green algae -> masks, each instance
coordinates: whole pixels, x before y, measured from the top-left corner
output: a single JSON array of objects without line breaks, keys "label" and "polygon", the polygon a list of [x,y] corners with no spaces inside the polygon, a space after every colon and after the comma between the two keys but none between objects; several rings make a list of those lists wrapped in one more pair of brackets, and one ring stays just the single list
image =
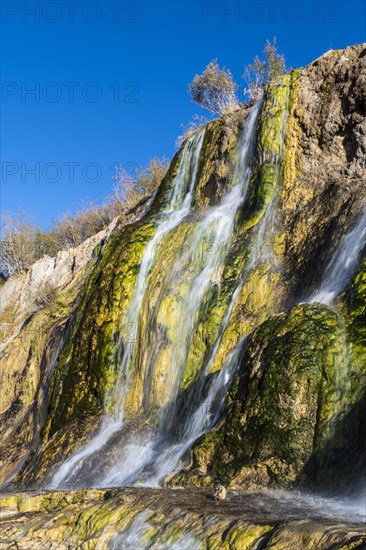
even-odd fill
[{"label": "green algae", "polygon": [[[121,489],[112,491],[87,490],[31,495],[25,494],[13,496],[11,501],[5,496],[0,519],[0,537],[21,550],[46,545],[66,549],[71,547],[94,550],[109,548],[119,540],[125,545],[128,541],[127,536],[132,536],[136,547],[167,548],[176,546],[187,548],[196,547],[213,550],[250,550],[265,542],[266,548],[314,548],[324,550],[334,547],[349,549],[366,542],[363,526],[340,524],[322,520],[303,519],[287,520],[266,518],[266,513],[258,513],[253,505],[247,506],[244,494],[239,502],[214,503],[210,495],[198,492],[172,491],[161,491]],[[23,507],[21,513],[14,513],[14,497]]]},{"label": "green algae", "polygon": [[[49,412],[43,437],[50,437],[73,419],[96,415],[112,410],[111,394],[117,380],[116,345],[122,336],[123,319],[132,295],[144,248],[155,232],[157,214],[166,204],[169,188],[179,165],[180,152],[173,160],[171,167],[159,190],[147,217],[122,229],[111,236],[104,247],[95,251],[97,264],[86,283],[66,342],[56,364],[49,394]],[[250,183],[252,199],[246,215],[250,221],[237,224],[233,240],[225,254],[224,266],[217,285],[210,287],[195,320],[195,331],[188,350],[187,360],[181,377],[180,393],[193,386],[218,337],[221,325],[232,294],[250,257],[255,226],[259,224],[279,182],[281,173],[279,156],[282,145],[282,134],[291,78],[285,77],[282,82],[269,88],[259,127],[257,177]],[[187,286],[184,280],[169,287],[168,275],[173,270],[185,242],[194,233],[197,221],[192,217],[165,238],[149,277],[150,283],[143,305],[138,327],[139,351],[133,358],[131,369],[131,385],[126,397],[125,410],[127,420],[143,409],[150,413],[158,406],[164,406],[169,398],[170,386],[161,382],[168,377],[172,346],[177,336],[175,332]],[[224,186],[231,186],[238,130],[247,113],[244,109],[235,120],[214,120],[205,131],[194,201],[194,209],[201,210],[209,205],[214,194],[218,200]],[[264,285],[259,284],[253,295],[253,274],[240,296],[239,306],[244,305],[249,312],[244,325],[242,312],[234,311],[234,319],[223,339],[213,371],[220,369],[228,352],[235,347],[241,336],[266,316],[264,305]],[[199,269],[210,250],[208,241],[191,261],[190,270],[192,274]],[[150,331],[161,341],[154,357],[147,356]],[[271,289],[277,288],[276,274],[261,274],[256,282],[271,278]],[[267,315],[273,314],[273,300],[269,290],[265,298],[268,303]],[[150,312],[157,317],[157,326],[153,325],[149,317]]]},{"label": "green algae", "polygon": [[312,455],[321,457],[332,428],[332,421],[338,414],[345,414],[349,396],[346,391],[340,398],[339,391],[348,369],[347,343],[342,322],[339,316],[325,307],[316,305],[308,306],[296,306],[287,314],[276,315],[263,323],[251,335],[241,361],[242,365],[232,383],[225,415],[220,426],[204,437],[193,450],[193,463],[187,471],[177,477],[177,483],[188,482],[192,473],[194,484],[200,479],[205,484],[219,481],[233,485],[269,484],[273,483],[286,486],[293,484]]},{"label": "green algae", "polygon": [[[181,398],[193,389],[208,360],[217,340],[230,301],[241,280],[245,277],[210,371],[216,373],[244,335],[250,334],[244,358],[228,395],[224,417],[218,429],[203,437],[194,449],[191,468],[172,481],[195,485],[211,484],[220,480],[236,485],[253,486],[271,484],[290,485],[304,480],[306,464],[319,472],[330,448],[341,449],[346,437],[336,427],[362,397],[364,385],[365,329],[365,263],[346,294],[337,303],[340,315],[318,306],[298,306],[285,315],[275,315],[287,308],[301,258],[294,254],[302,229],[293,235],[282,226],[294,213],[303,190],[296,183],[301,172],[300,145],[302,112],[299,106],[299,70],[268,86],[257,130],[257,150],[245,206],[240,211],[216,281],[208,290],[194,320],[194,328],[178,389]],[[141,221],[121,229],[95,250],[94,259],[97,264],[86,283],[65,345],[60,355],[51,384],[48,419],[43,435],[46,440],[72,422],[113,410],[111,395],[118,376],[115,351],[123,338],[123,320],[132,296],[144,248],[155,232],[158,214],[166,207],[170,186],[180,164],[178,151],[148,213]],[[191,239],[205,210],[216,203],[235,182],[233,177],[239,131],[248,111],[243,109],[234,116],[213,121],[206,129],[200,160],[193,212],[175,231],[165,237],[149,276],[149,284],[138,325],[139,348],[131,364],[131,384],[126,399],[126,420],[145,412],[154,422],[175,389],[167,384],[183,303],[189,289],[188,280],[202,267],[203,259],[210,252],[208,239],[192,259],[186,280],[173,281],[170,277],[187,241]],[[69,314],[68,301],[61,296],[54,302],[60,313]],[[255,251],[261,225],[267,225],[266,238]],[[51,462],[57,449],[57,443],[45,461]],[[33,390],[30,382],[27,394],[31,395]],[[272,208],[276,219],[268,215]],[[152,352],[151,341],[157,343]]]}]

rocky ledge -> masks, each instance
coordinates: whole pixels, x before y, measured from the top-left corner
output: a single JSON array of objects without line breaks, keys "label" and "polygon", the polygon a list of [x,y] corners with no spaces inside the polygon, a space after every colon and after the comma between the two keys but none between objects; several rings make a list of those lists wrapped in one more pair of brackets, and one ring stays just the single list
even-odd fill
[{"label": "rocky ledge", "polygon": [[288,495],[273,493],[245,493],[229,491],[225,501],[214,500],[214,490],[124,488],[108,490],[95,489],[63,492],[33,492],[2,495],[0,510],[0,548],[35,549],[129,549],[137,550],[141,548],[189,550],[199,549],[242,550],[271,548],[284,550],[289,549],[360,549],[366,547],[366,532],[365,517],[361,510],[336,501],[326,501],[294,494]]}]

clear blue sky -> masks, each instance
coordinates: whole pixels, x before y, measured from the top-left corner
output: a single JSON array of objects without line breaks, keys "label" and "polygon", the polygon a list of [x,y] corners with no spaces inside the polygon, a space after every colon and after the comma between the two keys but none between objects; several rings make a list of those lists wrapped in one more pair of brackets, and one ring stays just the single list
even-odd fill
[{"label": "clear blue sky", "polygon": [[[115,163],[128,166],[143,165],[153,156],[171,156],[175,151],[175,139],[181,132],[180,125],[188,123],[194,113],[205,114],[200,108],[191,103],[187,88],[194,75],[202,71],[210,59],[217,58],[220,64],[230,68],[240,84],[243,68],[263,47],[265,40],[276,35],[279,47],[290,66],[303,66],[331,48],[337,49],[366,40],[365,1],[349,0],[331,2],[319,0],[289,2],[277,0],[234,2],[152,1],[125,2],[110,0],[99,1],[7,2],[3,0],[2,5],[2,165],[2,211],[22,209],[33,213],[36,221],[45,228],[61,213],[77,206],[82,198],[101,199],[113,189],[112,168]],[[35,94],[27,93],[30,89],[36,90]],[[36,168],[36,174],[26,172]]]}]

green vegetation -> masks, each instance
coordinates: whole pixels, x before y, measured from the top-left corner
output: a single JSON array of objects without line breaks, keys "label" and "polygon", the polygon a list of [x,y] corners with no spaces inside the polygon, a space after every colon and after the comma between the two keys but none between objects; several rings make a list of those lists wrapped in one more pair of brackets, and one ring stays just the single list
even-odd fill
[{"label": "green vegetation", "polygon": [[[234,81],[233,76],[230,70],[225,68],[220,68],[216,60],[212,60],[207,66],[201,75],[196,75],[189,87],[192,101],[211,112],[212,113],[221,115],[236,108],[239,103],[237,96],[238,85]],[[244,96],[249,103],[257,101],[261,96],[266,86],[289,71],[286,67],[286,63],[284,55],[278,53],[276,36],[271,43],[268,39],[262,52],[263,58],[256,56],[251,64],[246,67],[243,74],[246,85],[244,92]]]},{"label": "green vegetation", "polygon": [[[316,456],[320,461],[326,443],[332,436],[332,419],[341,411],[345,411],[344,404],[349,399],[344,381],[347,374],[348,364],[347,360],[348,348],[342,320],[324,306],[314,305],[295,306],[288,314],[276,315],[266,321],[255,330],[249,339],[241,360],[241,366],[229,392],[227,413],[219,429],[206,435],[193,451],[193,463],[189,471],[178,475],[173,484],[190,483],[196,485],[216,483],[220,481],[235,486],[269,485],[273,484],[286,486],[294,483],[312,456]],[[341,396],[339,386],[343,388]]]}]

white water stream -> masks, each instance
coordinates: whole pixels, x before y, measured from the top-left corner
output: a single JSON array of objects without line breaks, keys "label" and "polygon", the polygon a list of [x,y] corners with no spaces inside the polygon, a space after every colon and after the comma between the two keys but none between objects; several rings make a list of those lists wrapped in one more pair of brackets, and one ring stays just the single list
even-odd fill
[{"label": "white water stream", "polygon": [[201,542],[194,535],[187,532],[180,535],[174,534],[170,537],[165,534],[163,530],[156,533],[156,541],[151,541],[151,532],[152,528],[149,519],[154,513],[148,510],[145,510],[136,516],[130,526],[121,533],[117,535],[109,546],[110,550],[144,550],[148,548],[151,550],[200,550],[202,546]]},{"label": "white water stream", "polygon": [[307,300],[311,303],[317,302],[325,304],[329,304],[346,286],[352,278],[356,271],[359,264],[360,254],[366,245],[366,209],[365,209],[352,229],[344,238],[341,242],[326,270],[322,281],[318,290]]},{"label": "white water stream", "polygon": [[[134,484],[142,486],[158,486],[169,475],[178,469],[181,459],[196,440],[215,425],[223,409],[227,388],[238,361],[245,337],[228,356],[221,370],[213,376],[209,375],[238,296],[250,272],[263,253],[262,249],[272,209],[270,204],[259,223],[254,244],[243,274],[231,298],[220,326],[219,334],[207,360],[195,394],[190,398],[189,407],[190,414],[182,419],[175,437],[172,430],[179,404],[177,397],[196,325],[197,315],[211,286],[219,281],[219,273],[224,261],[227,247],[232,237],[237,213],[247,196],[256,136],[256,125],[261,106],[257,104],[248,116],[237,145],[237,161],[229,190],[219,204],[207,210],[205,216],[197,221],[166,280],[167,288],[177,280],[186,280],[188,288],[184,296],[172,342],[172,359],[165,383],[169,398],[167,406],[160,408],[160,427],[124,437],[117,460],[99,472],[93,469],[96,483],[103,486],[112,486]],[[132,298],[123,322],[128,325],[140,318],[149,283],[149,275],[156,261],[159,249],[167,235],[180,225],[191,211],[204,133],[200,132],[186,142],[177,174],[172,184],[167,208],[160,215],[155,234],[145,247]],[[118,356],[119,376],[112,397],[114,416],[104,418],[99,432],[88,444],[65,461],[52,478],[51,485],[59,487],[72,480],[85,461],[98,454],[123,425],[124,401],[130,385],[131,364],[139,342],[132,339],[120,347]],[[366,209],[352,229],[341,242],[326,271],[319,289],[308,301],[328,303],[343,289],[356,270],[360,254],[366,243]],[[197,251],[210,241],[215,243],[215,252],[201,261],[197,261]],[[154,353],[148,367],[154,373]],[[280,159],[266,159],[274,164]]]},{"label": "white water stream", "polygon": [[256,125],[262,104],[257,104],[248,116],[238,143],[237,158],[237,169],[234,173],[234,185],[218,206],[209,209],[206,215],[198,225],[191,239],[186,243],[181,256],[170,276],[172,282],[178,277],[184,277],[185,267],[191,267],[198,250],[202,250],[203,243],[209,240],[215,243],[215,253],[207,256],[204,262],[198,263],[198,269],[191,275],[189,289],[185,297],[176,332],[176,336],[168,378],[165,382],[169,392],[171,405],[161,412],[160,427],[158,433],[151,432],[146,435],[132,438],[122,449],[120,460],[102,477],[101,484],[106,486],[115,485],[123,485],[133,482],[140,485],[154,486],[159,484],[167,475],[175,469],[184,453],[198,437],[214,425],[209,419],[209,407],[220,393],[221,405],[216,404],[217,410],[216,418],[220,414],[225,397],[225,392],[233,365],[231,353],[227,360],[228,366],[223,368],[211,386],[207,396],[195,412],[193,412],[178,441],[171,441],[169,434],[171,426],[170,421],[174,416],[172,411],[175,405],[195,326],[196,315],[211,284],[215,283],[216,273],[222,263],[226,247],[232,236],[236,214],[240,206],[245,200],[250,179],[256,134]]},{"label": "white water stream", "polygon": [[[198,391],[198,398],[193,400],[189,415],[179,427],[178,437],[171,438],[171,421],[175,416],[180,385],[194,334],[198,313],[211,286],[219,281],[226,250],[233,234],[237,212],[246,200],[250,179],[256,132],[256,126],[261,106],[257,104],[252,110],[247,119],[238,143],[236,169],[228,191],[219,204],[208,209],[203,218],[198,220],[171,272],[167,277],[168,284],[173,285],[175,280],[187,280],[187,287],[172,343],[172,360],[165,384],[168,397],[167,406],[161,408],[159,428],[130,436],[123,440],[117,461],[101,473],[95,472],[97,484],[103,486],[118,486],[132,484],[143,486],[159,486],[165,478],[178,470],[182,459],[198,438],[215,426],[223,410],[227,389],[243,349],[245,337],[228,356],[220,371],[209,378],[210,368],[214,361],[238,296],[248,276],[261,254],[270,214],[269,206],[258,227],[255,246],[250,255],[239,283],[230,300],[221,324],[219,334],[207,360]],[[179,168],[171,188],[167,209],[160,214],[155,234],[145,247],[132,298],[123,320],[125,326],[134,325],[141,314],[149,285],[149,276],[156,262],[159,250],[165,238],[191,214],[204,132],[200,132],[188,140],[183,151]],[[119,375],[112,395],[113,417],[105,417],[97,434],[88,444],[65,461],[54,475],[51,483],[52,489],[70,482],[86,461],[102,450],[123,425],[125,399],[130,386],[130,373],[138,342],[132,338],[121,346],[118,353]],[[366,245],[366,210],[364,210],[349,233],[343,238],[326,270],[318,290],[307,301],[311,303],[316,302],[328,304],[344,289],[356,271],[362,251]],[[144,539],[148,526],[146,514],[139,515],[128,531],[117,536],[114,542],[115,548],[144,547]],[[360,517],[365,514],[365,500],[356,501],[320,499],[319,514],[323,517],[340,515],[342,508]],[[294,497],[290,496],[282,499],[291,508],[307,504],[314,514],[318,509],[318,504],[310,502],[311,497]],[[197,254],[209,241],[215,244],[215,253],[207,255],[205,261],[197,262]],[[154,353],[147,368],[154,372]],[[193,543],[188,536],[182,543]]]},{"label": "white water stream", "polygon": [[[148,282],[148,276],[155,261],[158,250],[166,235],[178,226],[188,214],[191,208],[199,163],[200,153],[205,132],[199,132],[188,140],[183,152],[182,159],[178,172],[172,185],[168,209],[163,212],[162,219],[158,226],[153,238],[149,241],[145,247],[136,283],[133,297],[124,320],[124,326],[134,326],[136,318],[136,314],[140,313]],[[125,396],[129,387],[129,368],[137,343],[134,339],[130,337],[124,344],[119,359],[119,374],[113,395],[113,401],[115,405],[115,414],[121,423],[123,420],[123,408]]]},{"label": "white water stream", "polygon": [[[108,486],[133,484],[149,486],[159,485],[165,477],[176,470],[184,454],[199,437],[214,426],[222,411],[229,382],[238,362],[244,338],[228,356],[220,372],[209,380],[208,374],[217,352],[238,295],[255,263],[262,254],[262,246],[271,209],[268,207],[259,225],[255,240],[246,268],[230,301],[220,328],[219,334],[200,380],[197,396],[190,404],[190,414],[180,427],[178,437],[172,437],[172,420],[176,415],[177,399],[180,385],[194,333],[197,315],[210,286],[217,283],[227,248],[233,234],[236,214],[245,201],[251,176],[256,137],[256,126],[261,106],[259,102],[251,111],[244,125],[237,147],[237,159],[229,190],[218,205],[208,209],[204,217],[196,223],[170,273],[167,280],[174,286],[176,280],[186,280],[188,284],[172,343],[172,359],[165,385],[169,397],[168,406],[161,409],[159,429],[127,436],[120,447],[118,460],[101,473],[94,470],[97,485]],[[171,188],[168,207],[161,215],[155,234],[145,247],[132,299],[123,321],[125,325],[133,324],[140,317],[149,282],[149,274],[156,260],[158,251],[165,237],[183,221],[191,210],[203,137],[202,132],[189,139],[184,149],[179,169]],[[103,449],[113,436],[123,425],[124,401],[130,385],[130,369],[139,342],[132,339],[120,347],[118,356],[119,374],[112,398],[114,417],[105,417],[98,433],[85,447],[67,459],[54,475],[51,484],[59,486],[72,481],[85,462]],[[203,249],[207,242],[215,243],[215,252],[197,262],[197,252]],[[266,161],[274,163],[279,159],[271,158]],[[155,366],[153,362],[149,367],[153,371]]]},{"label": "white water stream", "polygon": [[[155,259],[159,247],[167,234],[180,224],[189,212],[192,204],[194,188],[196,183],[200,153],[205,132],[199,132],[188,140],[182,154],[182,159],[177,174],[172,183],[167,209],[162,212],[160,222],[154,236],[148,243],[145,248],[132,299],[124,320],[124,326],[131,326],[136,317],[136,311],[140,311],[147,284],[148,276]],[[113,395],[114,411],[114,417],[105,416],[100,429],[95,437],[83,448],[67,459],[55,473],[50,483],[51,487],[60,487],[81,468],[84,461],[105,446],[110,439],[123,425],[123,409],[124,399],[129,386],[129,363],[133,355],[136,343],[133,339],[129,339],[119,354],[120,371]]]},{"label": "white water stream", "polygon": [[[247,197],[256,135],[256,127],[261,105],[257,104],[252,110],[247,119],[238,143],[236,165],[227,193],[218,204],[210,208],[192,225],[179,257],[166,277],[167,291],[174,286],[174,281],[186,281],[186,287],[171,341],[172,349],[171,362],[165,383],[165,389],[168,396],[167,404],[160,408],[159,426],[123,438],[119,448],[117,459],[98,472],[98,455],[124,426],[125,399],[130,387],[131,365],[137,351],[138,339],[127,339],[117,351],[119,369],[118,378],[111,397],[113,415],[104,417],[97,435],[84,447],[75,453],[61,465],[52,478],[50,488],[72,486],[76,476],[88,461],[94,460],[92,471],[97,486],[120,486],[132,484],[140,486],[160,486],[164,479],[178,471],[187,452],[197,439],[215,426],[223,411],[227,388],[238,364],[245,338],[228,355],[220,371],[210,376],[210,371],[229,323],[234,306],[250,272],[263,254],[262,248],[268,228],[272,204],[268,206],[256,231],[255,242],[239,282],[231,297],[220,325],[218,336],[205,363],[196,392],[188,400],[189,415],[184,416],[175,434],[173,429],[179,407],[178,396],[200,310],[211,287],[219,283],[226,252],[234,232],[236,216]],[[140,318],[149,288],[149,278],[165,238],[191,215],[204,132],[199,132],[188,140],[183,151],[178,171],[171,186],[167,207],[159,216],[155,234],[145,246],[131,301],[122,322],[124,326],[136,325]],[[366,208],[347,235],[343,238],[325,272],[318,290],[307,301],[330,304],[352,279],[358,267],[361,253],[366,245]],[[280,500],[292,508],[308,506],[311,514],[329,517],[340,515],[342,510],[361,518],[365,516],[365,502],[363,496],[357,501],[322,499],[317,503],[311,502],[311,496],[297,499],[290,494]],[[115,548],[144,547],[144,538],[148,529],[147,517],[143,515],[138,516],[129,529],[115,538]],[[199,260],[198,255],[210,241],[215,244],[215,252]],[[152,352],[145,369],[154,373],[155,357]],[[181,544],[196,542],[187,538]],[[274,163],[276,159],[266,159]]]},{"label": "white water stream", "polygon": [[[262,104],[257,104],[251,111],[245,123],[237,148],[237,168],[234,173],[234,181],[231,188],[220,204],[209,209],[203,219],[198,223],[192,236],[185,245],[180,259],[171,275],[172,282],[176,276],[184,277],[184,268],[191,265],[202,245],[208,241],[214,242],[216,247],[215,254],[208,255],[205,261],[197,262],[197,270],[190,274],[189,287],[176,331],[177,337],[173,345],[173,358],[166,385],[170,393],[170,401],[174,403],[177,395],[194,329],[195,318],[207,291],[213,283],[225,253],[225,249],[232,236],[236,213],[246,197],[250,176],[256,136],[256,125]],[[146,245],[135,285],[134,293],[124,320],[125,324],[133,323],[136,318],[136,312],[140,312],[148,284],[148,275],[154,263],[159,247],[167,234],[179,225],[189,212],[191,207],[198,168],[199,157],[204,133],[200,133],[189,140],[184,149],[179,170],[172,186],[168,210],[164,211],[154,236]],[[164,436],[164,429],[160,429],[160,434],[150,433],[141,440],[136,436],[130,441],[126,441],[121,450],[120,460],[105,473],[99,483],[103,485],[122,485],[134,481],[143,469],[154,462],[158,451],[159,461],[155,462],[154,473],[149,477],[160,478],[172,464],[176,464],[191,439],[186,434],[177,446],[165,443],[165,451],[161,448],[157,451],[160,443]],[[115,418],[104,418],[101,429],[85,448],[76,453],[67,460],[55,474],[51,483],[60,486],[71,478],[80,468],[85,460],[105,446],[115,432],[122,426],[124,401],[130,384],[129,375],[131,361],[135,352],[137,342],[130,340],[121,349],[119,360],[119,376],[113,395]],[[162,410],[161,427],[167,422]],[[218,378],[221,384],[226,373],[222,373]]]}]

